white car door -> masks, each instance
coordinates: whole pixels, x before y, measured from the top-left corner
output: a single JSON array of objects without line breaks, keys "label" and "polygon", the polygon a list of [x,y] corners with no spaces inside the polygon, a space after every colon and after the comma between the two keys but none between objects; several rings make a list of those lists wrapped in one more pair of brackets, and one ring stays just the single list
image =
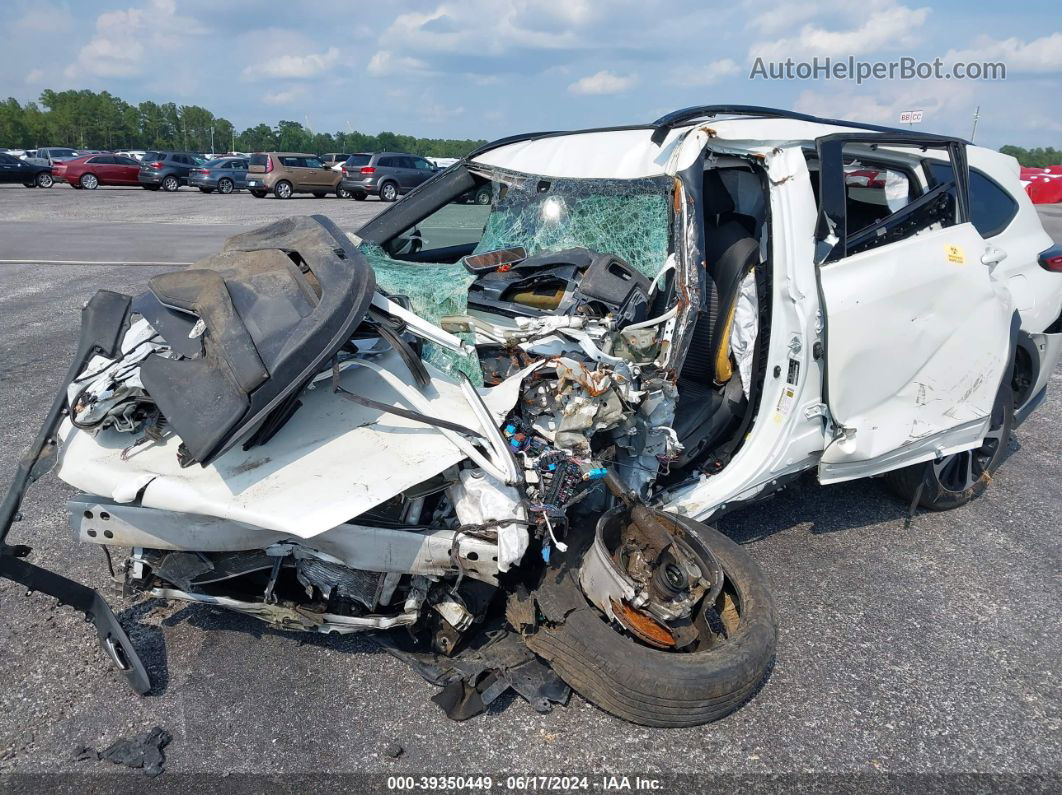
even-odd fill
[{"label": "white car door", "polygon": [[[992,276],[992,250],[969,221],[968,186],[964,144],[930,136],[888,138],[880,134],[831,135],[817,141],[820,167],[820,212],[817,239],[818,272],[825,324],[825,400],[832,420],[819,468],[819,481],[827,483],[868,476],[978,446],[983,438],[997,391],[1008,373],[1016,321],[1009,292]],[[912,175],[926,147],[946,152],[952,175],[924,192]],[[911,179],[894,160],[906,153],[911,162]],[[872,161],[880,146],[890,154],[880,166]]]}]

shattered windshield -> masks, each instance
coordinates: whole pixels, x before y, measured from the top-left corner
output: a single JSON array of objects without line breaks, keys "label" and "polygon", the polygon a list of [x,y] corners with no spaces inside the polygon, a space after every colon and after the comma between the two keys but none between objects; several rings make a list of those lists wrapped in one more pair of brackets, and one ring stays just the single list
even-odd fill
[{"label": "shattered windshield", "polygon": [[[437,325],[444,316],[466,314],[468,290],[475,278],[460,261],[464,255],[523,245],[529,255],[578,247],[617,255],[650,278],[658,273],[669,254],[672,181],[666,177],[626,180],[545,178],[533,175],[492,170],[480,173],[493,181],[455,199],[394,238],[385,248],[365,240],[360,247],[374,269],[378,285],[390,294],[408,296],[413,312]],[[479,362],[426,344],[424,358],[445,371],[460,370],[481,384]],[[482,206],[475,196],[489,188],[490,206]],[[418,262],[402,259],[414,253]]]},{"label": "shattered windshield", "polygon": [[632,180],[564,179],[498,172],[492,176],[503,184],[496,186],[494,203],[482,237],[476,249],[476,253],[517,246],[525,247],[529,255],[575,247],[616,254],[648,277],[656,276],[668,256],[670,224],[669,210],[672,181],[665,177]]}]

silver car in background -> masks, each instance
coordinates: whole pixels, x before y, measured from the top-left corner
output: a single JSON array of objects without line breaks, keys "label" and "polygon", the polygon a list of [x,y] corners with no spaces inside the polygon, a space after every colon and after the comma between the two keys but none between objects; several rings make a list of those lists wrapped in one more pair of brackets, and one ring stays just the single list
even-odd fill
[{"label": "silver car in background", "polygon": [[216,190],[223,194],[246,188],[246,181],[248,170],[248,158],[227,157],[211,160],[200,166],[189,170],[188,185],[197,188],[204,193],[211,193]]}]

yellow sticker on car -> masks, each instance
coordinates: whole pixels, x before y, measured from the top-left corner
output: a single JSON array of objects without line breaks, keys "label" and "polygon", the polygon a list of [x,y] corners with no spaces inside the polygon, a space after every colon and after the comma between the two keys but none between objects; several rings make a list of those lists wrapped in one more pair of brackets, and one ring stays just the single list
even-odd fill
[{"label": "yellow sticker on car", "polygon": [[953,245],[946,245],[945,248],[947,260],[949,263],[958,264],[965,264],[965,257],[963,249],[959,246]]}]

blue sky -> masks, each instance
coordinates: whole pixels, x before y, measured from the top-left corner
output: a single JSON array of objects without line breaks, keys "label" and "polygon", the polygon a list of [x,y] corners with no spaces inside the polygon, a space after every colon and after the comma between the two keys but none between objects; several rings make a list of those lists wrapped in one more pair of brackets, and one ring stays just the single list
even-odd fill
[{"label": "blue sky", "polygon": [[[494,138],[518,132],[644,122],[675,108],[702,103],[760,104],[880,123],[896,123],[900,110],[924,109],[924,130],[969,136],[974,107],[981,106],[977,143],[1062,146],[1062,18],[1056,2],[986,3],[885,0],[804,2],[736,0],[720,4],[693,0],[389,0],[382,2],[327,0],[4,0],[5,22],[0,28],[0,94],[34,100],[42,88],[103,88],[134,103],[146,99],[203,105],[242,128],[259,121],[298,120],[317,130],[393,131],[426,136]],[[1008,70],[1006,81],[880,80],[863,83],[817,80],[768,82],[748,79],[756,55],[808,61],[812,56],[886,61],[906,55],[925,60],[1004,61]]]}]

